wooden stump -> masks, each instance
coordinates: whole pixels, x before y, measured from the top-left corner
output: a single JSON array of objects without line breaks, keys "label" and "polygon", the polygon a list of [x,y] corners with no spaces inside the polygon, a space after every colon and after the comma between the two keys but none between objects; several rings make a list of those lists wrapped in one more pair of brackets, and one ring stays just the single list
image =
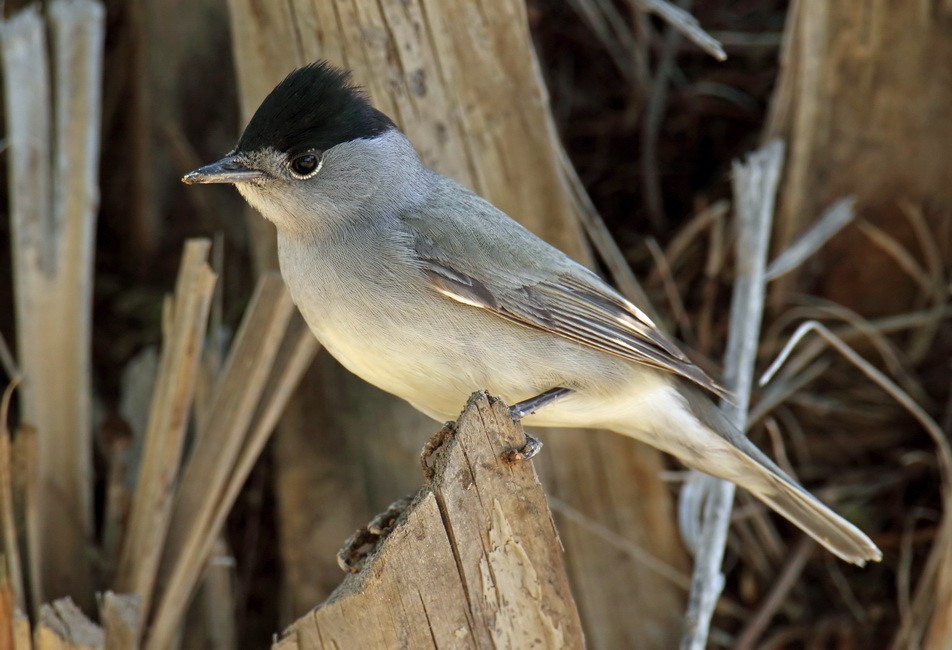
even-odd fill
[{"label": "wooden stump", "polygon": [[551,648],[584,646],[581,625],[562,562],[562,549],[540,483],[530,462],[511,463],[501,458],[507,451],[522,448],[526,440],[521,425],[512,423],[506,404],[483,393],[473,394],[457,424],[450,423],[433,438],[432,474],[386,536],[370,552],[358,573],[348,575],[329,599],[291,625],[273,647],[281,650],[349,647],[372,648]]}]

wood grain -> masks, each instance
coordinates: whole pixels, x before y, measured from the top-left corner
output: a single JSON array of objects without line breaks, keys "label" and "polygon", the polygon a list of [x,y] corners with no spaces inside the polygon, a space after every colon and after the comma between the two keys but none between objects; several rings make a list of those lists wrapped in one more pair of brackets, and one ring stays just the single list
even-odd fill
[{"label": "wood grain", "polygon": [[358,574],[349,575],[329,600],[293,624],[273,647],[310,649],[348,647],[375,648],[575,648],[584,646],[582,631],[562,563],[560,542],[546,504],[544,492],[530,463],[510,464],[500,458],[507,450],[520,448],[526,443],[521,427],[510,420],[506,404],[477,392],[432,458],[434,474],[401,517],[395,529],[379,544]]},{"label": "wood grain", "polygon": [[92,538],[91,358],[93,243],[98,203],[98,173],[102,62],[104,34],[104,8],[94,1],[50,2],[45,19],[34,6],[23,11],[1,25],[11,205],[12,240],[19,364],[25,376],[19,393],[23,419],[36,427],[38,460],[39,554],[31,578],[36,599],[73,594],[84,607],[92,608],[92,578],[87,558]]}]

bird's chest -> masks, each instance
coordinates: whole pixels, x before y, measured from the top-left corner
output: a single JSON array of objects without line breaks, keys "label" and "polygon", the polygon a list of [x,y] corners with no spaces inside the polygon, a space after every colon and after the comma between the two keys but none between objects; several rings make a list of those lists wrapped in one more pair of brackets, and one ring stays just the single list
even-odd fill
[{"label": "bird's chest", "polygon": [[312,331],[326,349],[349,370],[381,388],[399,394],[405,393],[414,376],[427,376],[421,348],[429,344],[424,333],[432,316],[421,303],[414,291],[420,291],[412,276],[415,270],[383,246],[368,246],[365,240],[359,252],[340,245],[313,245],[306,248],[286,242],[280,245],[279,252],[282,274],[293,298]]},{"label": "bird's chest", "polygon": [[382,313],[393,309],[393,304],[399,300],[399,284],[395,281],[393,269],[388,268],[387,253],[375,249],[355,251],[339,244],[323,243],[304,245],[279,240],[279,258],[282,275],[295,302],[311,328],[325,346],[332,349],[341,345],[348,345],[352,339],[364,338],[375,331],[373,323]]},{"label": "bird's chest", "polygon": [[[536,334],[476,308],[459,303],[432,290],[414,265],[387,246],[357,250],[318,246],[300,247],[285,245],[279,247],[282,272],[294,300],[315,336],[344,367],[373,385],[402,398],[437,419],[453,418],[472,391],[484,388],[513,402],[559,384],[559,379],[532,372],[532,359],[549,349],[541,346]],[[559,366],[554,359],[543,365]]]}]

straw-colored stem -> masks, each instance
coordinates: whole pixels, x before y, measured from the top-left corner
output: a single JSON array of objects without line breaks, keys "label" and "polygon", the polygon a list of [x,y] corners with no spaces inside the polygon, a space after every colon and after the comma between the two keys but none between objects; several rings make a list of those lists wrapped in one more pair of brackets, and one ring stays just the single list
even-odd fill
[{"label": "straw-colored stem", "polygon": [[246,444],[247,433],[264,392],[291,317],[295,314],[294,306],[278,274],[267,274],[260,280],[217,385],[204,430],[200,431],[183,474],[173,512],[170,533],[164,554],[163,573],[168,578],[161,595],[147,643],[148,648],[169,648],[209,555],[217,532],[216,524],[223,520],[230,506],[223,498],[229,479]]},{"label": "straw-colored stem", "polygon": [[137,485],[133,498],[126,538],[121,554],[116,584],[119,591],[135,593],[142,598],[142,611],[148,611],[166,535],[195,385],[215,277],[206,263],[210,244],[207,240],[194,240],[186,243],[174,297],[166,303],[164,342],[158,375],[155,385]]}]

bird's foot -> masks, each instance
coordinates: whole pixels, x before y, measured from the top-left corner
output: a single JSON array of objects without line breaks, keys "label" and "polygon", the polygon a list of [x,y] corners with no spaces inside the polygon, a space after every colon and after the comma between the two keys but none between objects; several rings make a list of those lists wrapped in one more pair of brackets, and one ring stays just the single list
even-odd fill
[{"label": "bird's foot", "polygon": [[515,463],[529,460],[536,456],[542,448],[543,444],[540,440],[525,432],[526,443],[521,449],[515,450],[510,450],[502,454],[502,459],[508,463]]},{"label": "bird's foot", "polygon": [[510,416],[514,421],[518,421],[525,417],[534,413],[544,407],[571,393],[572,389],[561,387],[555,387],[535,396],[518,403],[510,407]]}]

